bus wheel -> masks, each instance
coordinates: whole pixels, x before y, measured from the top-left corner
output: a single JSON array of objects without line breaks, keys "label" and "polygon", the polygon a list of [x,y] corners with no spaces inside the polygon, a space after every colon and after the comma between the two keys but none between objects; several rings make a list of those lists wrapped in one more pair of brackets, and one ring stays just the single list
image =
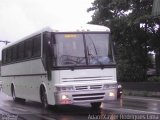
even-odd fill
[{"label": "bus wheel", "polygon": [[101,103],[102,102],[94,102],[92,103],[91,104],[91,108],[94,109],[100,109]]},{"label": "bus wheel", "polygon": [[44,108],[48,108],[49,105],[48,104],[47,96],[46,91],[44,87],[42,87],[41,90],[41,101]]}]

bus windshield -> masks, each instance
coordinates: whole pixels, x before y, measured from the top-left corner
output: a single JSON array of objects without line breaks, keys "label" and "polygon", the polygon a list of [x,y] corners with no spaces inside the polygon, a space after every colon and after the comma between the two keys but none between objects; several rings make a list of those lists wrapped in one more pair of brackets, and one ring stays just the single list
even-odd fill
[{"label": "bus windshield", "polygon": [[65,34],[57,34],[55,35],[56,43],[56,50],[57,66],[74,66],[99,65],[103,65],[112,64],[113,62],[113,57],[111,48],[109,40],[109,34],[105,33],[80,33],[78,34],[74,33],[72,34],[69,33]]}]

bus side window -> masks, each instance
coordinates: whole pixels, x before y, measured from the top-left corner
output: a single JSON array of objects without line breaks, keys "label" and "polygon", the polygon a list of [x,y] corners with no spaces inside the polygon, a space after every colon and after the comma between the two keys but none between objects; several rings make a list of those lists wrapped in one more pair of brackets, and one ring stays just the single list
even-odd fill
[{"label": "bus side window", "polygon": [[2,64],[5,64],[6,62],[6,50],[3,50],[2,53]]},{"label": "bus side window", "polygon": [[19,44],[18,45],[18,52],[17,50],[18,54],[17,60],[18,58],[18,60],[22,60],[24,57],[24,43],[23,42]]},{"label": "bus side window", "polygon": [[24,50],[25,48],[24,53],[24,57],[27,58],[31,58],[32,54],[32,40],[31,39],[26,41],[25,40]]},{"label": "bus side window", "polygon": [[7,53],[6,58],[6,62],[9,63],[11,62],[11,49],[9,48],[8,47],[7,51],[6,55]]},{"label": "bus side window", "polygon": [[39,35],[37,36],[36,36],[32,39],[33,41],[33,54],[32,52],[33,57],[40,57],[41,53],[41,36]]},{"label": "bus side window", "polygon": [[15,62],[17,58],[17,45],[16,45],[12,47],[12,62]]}]

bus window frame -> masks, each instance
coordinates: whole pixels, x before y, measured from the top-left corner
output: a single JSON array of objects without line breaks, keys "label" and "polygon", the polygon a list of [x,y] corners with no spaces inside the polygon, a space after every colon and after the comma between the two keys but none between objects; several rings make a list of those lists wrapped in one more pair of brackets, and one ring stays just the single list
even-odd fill
[{"label": "bus window frame", "polygon": [[[31,43],[33,43],[33,42],[33,40],[32,40],[34,37],[39,35],[40,36],[42,35],[40,34],[42,33],[36,35],[26,39],[20,42],[13,45],[2,50],[2,58],[3,62],[2,60],[2,66],[9,65],[9,64],[13,64],[27,61],[37,59],[41,59],[42,54],[41,53],[41,48],[42,48],[40,45],[40,54],[37,56],[33,56],[33,44],[32,45],[31,49],[32,53],[32,55],[31,56],[27,58],[26,56],[25,58],[25,47],[24,49],[25,45],[25,42],[29,40],[27,39],[31,39]],[[11,57],[9,58],[12,60],[8,61],[7,56],[8,52],[7,54],[7,51],[10,50],[10,52],[15,46],[17,50],[16,51],[16,60],[13,60],[12,57],[13,56],[11,51]],[[18,46],[21,44],[23,43],[23,58],[18,58]],[[41,45],[42,43],[41,37],[38,37],[41,38],[39,40]]]},{"label": "bus window frame", "polygon": [[[88,64],[80,66],[61,66],[57,66],[57,62],[55,66],[52,65],[52,70],[65,70],[72,69],[72,67],[74,67],[74,69],[89,69],[100,68],[100,67],[105,68],[115,68],[116,66],[115,58],[114,55],[115,55],[113,49],[114,51],[113,46],[113,44],[111,43],[113,43],[111,39],[110,38],[110,34],[112,33],[105,31],[91,31],[87,32],[54,32],[54,36],[57,34],[83,34],[83,36],[86,34],[108,34],[109,36],[109,43],[111,48],[110,49],[112,53],[112,58],[113,56],[112,60],[113,58],[113,63],[103,65],[104,66],[102,67],[102,65],[91,65]],[[87,57],[87,50],[85,50],[85,53]],[[86,45],[85,41],[87,40],[84,40],[84,45],[85,43]],[[86,46],[85,44],[85,49],[86,47]]]}]

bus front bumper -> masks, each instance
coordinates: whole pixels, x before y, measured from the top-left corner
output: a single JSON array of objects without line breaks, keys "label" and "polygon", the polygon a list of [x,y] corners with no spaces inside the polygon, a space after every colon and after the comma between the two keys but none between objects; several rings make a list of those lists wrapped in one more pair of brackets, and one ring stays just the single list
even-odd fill
[{"label": "bus front bumper", "polygon": [[77,103],[86,102],[84,103],[89,102],[87,103],[96,102],[101,102],[113,100],[117,100],[117,89],[108,89],[106,90],[96,90],[80,91],[72,91],[60,92],[56,92],[55,95],[56,104],[70,104]]}]

